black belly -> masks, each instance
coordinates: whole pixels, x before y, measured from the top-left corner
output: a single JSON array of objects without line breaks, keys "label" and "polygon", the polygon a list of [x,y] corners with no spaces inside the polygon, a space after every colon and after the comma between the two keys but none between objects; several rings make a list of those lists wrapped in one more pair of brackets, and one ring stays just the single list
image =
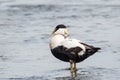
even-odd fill
[{"label": "black belly", "polygon": [[76,53],[74,54],[70,53],[74,50],[75,51],[75,48],[68,49],[62,46],[58,46],[60,47],[57,47],[53,49],[51,49],[52,54],[57,58],[60,60],[67,62],[70,62],[68,61],[72,60],[76,62],[78,62],[83,61],[82,57],[81,60],[79,56],[78,57],[78,52],[82,49],[76,50]]}]

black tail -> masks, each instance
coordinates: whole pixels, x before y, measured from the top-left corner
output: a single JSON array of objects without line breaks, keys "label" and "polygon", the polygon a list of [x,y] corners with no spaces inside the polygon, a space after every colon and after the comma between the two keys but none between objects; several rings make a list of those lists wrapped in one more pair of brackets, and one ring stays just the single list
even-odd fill
[{"label": "black tail", "polygon": [[91,49],[86,49],[86,50],[85,54],[84,54],[78,57],[81,58],[78,60],[83,61],[84,60],[95,53],[102,48],[96,47],[91,46]]},{"label": "black tail", "polygon": [[80,43],[85,46],[86,49],[86,53],[91,54],[95,53],[96,52],[102,48],[91,46],[93,45],[84,44],[86,43]]},{"label": "black tail", "polygon": [[85,53],[86,54],[87,54],[91,55],[95,53],[102,48],[96,47],[91,47],[91,49],[87,49]]},{"label": "black tail", "polygon": [[96,47],[94,47],[91,51],[91,53],[94,53],[101,49],[102,48]]}]

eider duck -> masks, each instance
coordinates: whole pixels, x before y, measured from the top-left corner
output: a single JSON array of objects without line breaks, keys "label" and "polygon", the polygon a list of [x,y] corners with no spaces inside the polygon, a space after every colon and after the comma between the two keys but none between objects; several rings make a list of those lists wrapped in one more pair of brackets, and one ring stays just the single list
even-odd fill
[{"label": "eider duck", "polygon": [[65,25],[61,24],[59,26],[58,24],[54,30],[53,30],[50,41],[50,48],[53,55],[58,59],[66,62],[70,62],[70,69],[71,73],[72,73],[76,72],[77,68],[76,70],[76,63],[80,62],[84,60],[95,53],[100,49],[99,47],[95,47],[82,42],[82,41],[76,39],[72,39],[68,38],[68,30]]}]

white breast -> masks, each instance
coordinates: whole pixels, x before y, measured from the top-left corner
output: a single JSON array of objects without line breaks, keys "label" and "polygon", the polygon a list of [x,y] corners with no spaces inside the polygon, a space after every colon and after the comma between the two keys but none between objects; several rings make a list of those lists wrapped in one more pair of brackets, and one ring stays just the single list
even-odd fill
[{"label": "white breast", "polygon": [[52,49],[61,45],[61,43],[64,39],[64,36],[60,35],[55,35],[51,37],[50,42],[50,48]]}]

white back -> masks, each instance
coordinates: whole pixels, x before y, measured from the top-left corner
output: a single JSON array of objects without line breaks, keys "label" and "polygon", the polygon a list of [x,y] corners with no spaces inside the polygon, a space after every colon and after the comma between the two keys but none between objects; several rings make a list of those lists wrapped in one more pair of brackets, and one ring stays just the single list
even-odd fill
[{"label": "white back", "polygon": [[82,51],[85,51],[85,46],[79,43],[82,42],[76,39],[67,39],[69,38],[65,39],[61,42],[61,46],[62,45],[67,48],[79,47],[84,50]]}]

